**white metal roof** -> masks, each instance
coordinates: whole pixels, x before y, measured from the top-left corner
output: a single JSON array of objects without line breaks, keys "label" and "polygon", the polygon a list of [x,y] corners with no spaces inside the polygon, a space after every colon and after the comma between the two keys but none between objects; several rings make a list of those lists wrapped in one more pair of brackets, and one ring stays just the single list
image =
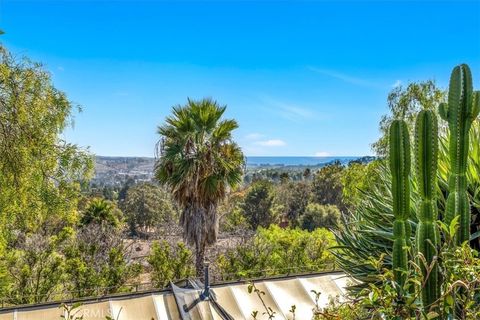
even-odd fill
[{"label": "white metal roof", "polygon": [[[105,320],[106,316],[121,320],[220,320],[224,319],[210,301],[199,301],[200,289],[181,289],[181,299],[170,290],[107,297],[95,300],[85,300],[80,307],[76,316],[83,316],[83,320]],[[275,319],[294,319],[289,311],[293,305],[297,306],[295,319],[311,319],[314,306],[314,295],[311,290],[320,291],[319,307],[325,306],[328,302],[330,297],[341,295],[345,292],[347,278],[343,273],[337,272],[266,279],[254,281],[256,287],[265,293],[262,297],[266,305],[275,312]],[[263,304],[255,293],[248,293],[248,284],[244,282],[236,282],[217,285],[212,286],[211,290],[214,294],[216,302],[232,318],[236,320],[251,320],[253,311],[258,311],[257,319],[268,319]],[[63,309],[59,308],[59,303],[17,307],[0,310],[0,320],[59,320],[64,313]]]}]

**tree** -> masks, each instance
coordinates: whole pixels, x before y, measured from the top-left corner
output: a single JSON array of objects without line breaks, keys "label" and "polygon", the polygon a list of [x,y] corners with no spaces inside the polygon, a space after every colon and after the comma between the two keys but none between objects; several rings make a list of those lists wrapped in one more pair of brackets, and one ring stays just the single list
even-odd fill
[{"label": "tree", "polygon": [[[92,167],[92,158],[77,147],[60,139],[60,134],[71,122],[72,105],[63,92],[54,87],[49,74],[43,70],[40,64],[31,62],[27,59],[18,60],[0,45],[0,216],[0,226],[5,227],[6,232],[0,232],[0,237],[5,235],[7,243],[13,241],[11,230],[19,230],[32,233],[53,221],[62,221],[66,224],[74,222],[77,218],[77,200],[79,196],[81,184],[88,180]],[[0,246],[5,243],[0,240]]]},{"label": "tree", "polygon": [[334,229],[338,227],[340,222],[340,218],[341,214],[337,207],[333,205],[322,205],[315,203],[309,203],[306,208],[305,212],[299,219],[299,224],[301,228],[310,231],[312,231],[318,228]]},{"label": "tree", "polygon": [[220,231],[239,234],[243,235],[251,228],[243,212],[242,207],[245,195],[244,190],[240,190],[242,191],[233,192],[222,202],[218,208],[219,220],[219,225]]},{"label": "tree", "polygon": [[150,256],[148,258],[148,262],[152,269],[152,281],[156,287],[161,288],[166,286],[171,281],[179,280],[194,275],[194,271],[192,267],[193,259],[192,252],[186,247],[184,243],[180,242],[177,243],[176,247],[171,246],[168,242],[164,241],[160,242],[154,242]]},{"label": "tree", "polygon": [[121,228],[113,228],[104,221],[93,221],[87,225],[83,225],[76,233],[63,251],[65,263],[65,288],[72,293],[72,298],[119,292],[125,289],[125,285],[133,280],[141,271],[141,265],[132,261],[129,252],[129,246],[124,239],[124,230]]},{"label": "tree", "polygon": [[313,201],[323,205],[335,205],[341,210],[345,208],[342,198],[342,193],[343,187],[341,179],[343,170],[346,169],[337,160],[335,163],[325,166],[318,170],[314,176],[312,183]]},{"label": "tree", "polygon": [[439,103],[444,101],[446,97],[446,93],[442,90],[438,88],[433,80],[418,82],[412,82],[405,87],[401,86],[396,87],[388,94],[387,103],[390,113],[383,116],[380,122],[380,130],[381,136],[372,146],[373,151],[379,156],[386,156],[388,152],[388,129],[391,123],[395,119],[403,119],[406,121],[410,131],[413,127],[416,115],[421,109],[436,109]]},{"label": "tree", "polygon": [[[89,154],[72,144],[67,143],[61,139],[60,133],[71,124],[73,106],[64,93],[54,87],[49,73],[44,70],[40,64],[32,62],[26,58],[18,59],[0,45],[0,292],[13,296],[27,293],[30,287],[23,285],[19,277],[10,277],[8,270],[14,270],[23,263],[25,272],[36,272],[36,265],[28,266],[32,257],[37,257],[43,250],[53,252],[48,258],[42,257],[38,260],[56,270],[62,270],[56,267],[57,249],[50,237],[61,232],[64,228],[74,226],[78,221],[77,205],[82,186],[86,184],[92,172],[93,162]],[[49,282],[48,278],[42,278],[47,273],[41,272],[37,274],[38,287],[45,287],[40,284]],[[27,240],[40,234],[46,239],[38,242]],[[42,289],[40,293],[49,293]]]},{"label": "tree", "polygon": [[260,227],[254,237],[247,242],[236,247],[228,250],[218,258],[217,263],[218,268],[222,275],[223,279],[231,279],[260,277],[283,274],[288,274],[304,272],[316,272],[326,270],[331,270],[335,264],[333,256],[329,251],[330,248],[336,245],[333,234],[330,231],[320,228],[310,232],[296,228],[295,229],[289,228],[283,229],[276,225],[272,225],[266,229]]},{"label": "tree", "polygon": [[161,223],[168,223],[174,221],[177,216],[177,210],[172,201],[170,194],[160,186],[149,183],[142,183],[128,189],[124,205],[126,220],[130,230],[130,233],[134,235],[147,234]]},{"label": "tree", "polygon": [[360,203],[364,192],[368,192],[371,187],[379,180],[378,168],[380,165],[380,159],[369,163],[353,162],[350,163],[343,172],[341,180],[343,186],[342,197],[343,202],[353,211]]},{"label": "tree", "polygon": [[113,202],[100,198],[92,198],[89,202],[80,220],[81,224],[85,226],[94,223],[111,227],[115,228],[119,228],[123,220],[123,214],[116,206]]},{"label": "tree", "polygon": [[119,202],[123,202],[125,199],[127,195],[128,190],[135,185],[135,181],[133,178],[129,177],[128,178],[124,183],[121,188],[118,194],[118,200]]},{"label": "tree", "polygon": [[311,190],[310,185],[302,181],[300,182],[291,182],[282,184],[277,187],[275,191],[275,201],[282,206],[283,212],[284,214],[289,220],[292,225],[296,225],[299,217],[304,214],[306,208],[310,198],[311,194]]},{"label": "tree", "polygon": [[304,180],[310,180],[312,173],[310,168],[306,168],[303,173],[303,176]]},{"label": "tree", "polygon": [[195,101],[189,99],[186,105],[173,107],[173,114],[166,119],[165,124],[159,127],[158,132],[161,136],[158,160],[155,169],[155,176],[161,183],[169,187],[172,192],[174,198],[182,208],[180,222],[183,227],[184,240],[191,245],[195,245],[196,257],[196,272],[198,276],[202,275],[205,250],[206,246],[214,244],[217,239],[218,227],[217,206],[231,188],[238,186],[242,181],[244,162],[244,156],[239,146],[233,140],[232,131],[238,127],[236,120],[226,119],[221,119],[227,108],[210,99]]},{"label": "tree", "polygon": [[16,248],[10,250],[2,257],[6,266],[7,275],[9,282],[9,287],[7,293],[3,297],[7,298],[5,302],[11,304],[16,304],[37,303],[47,301],[53,297],[62,284],[64,275],[65,265],[64,259],[59,252],[59,250],[72,234],[72,228],[66,228],[60,232],[55,236],[48,236],[38,233],[23,236],[19,239]]},{"label": "tree", "polygon": [[252,229],[255,230],[260,226],[267,228],[275,219],[272,208],[274,199],[273,186],[271,182],[264,180],[255,181],[249,188],[242,205],[242,210]]}]

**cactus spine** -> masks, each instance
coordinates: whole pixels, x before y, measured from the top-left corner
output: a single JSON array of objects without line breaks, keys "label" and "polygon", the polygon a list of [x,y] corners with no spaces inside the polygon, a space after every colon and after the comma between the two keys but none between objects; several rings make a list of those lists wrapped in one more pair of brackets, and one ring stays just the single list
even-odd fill
[{"label": "cactus spine", "polygon": [[[429,110],[422,110],[417,117],[415,127],[415,151],[416,173],[420,198],[418,202],[417,211],[418,222],[416,237],[416,244],[418,252],[423,254],[428,265],[431,265],[437,250],[439,239],[439,232],[436,226],[436,222],[438,214],[436,198],[437,178],[438,146],[438,129],[437,118],[433,111]],[[438,267],[436,262],[426,280],[422,293],[422,300],[424,307],[432,305],[438,298],[440,294]],[[427,271],[423,263],[420,262],[423,276],[427,276]]]},{"label": "cactus spine", "polygon": [[445,212],[445,221],[448,225],[456,216],[460,216],[459,221],[459,230],[456,237],[458,244],[469,240],[470,234],[470,210],[466,188],[467,188],[466,173],[468,156],[469,138],[469,133],[472,122],[478,115],[480,108],[480,91],[473,92],[471,71],[467,65],[463,64],[454,68],[452,72],[449,85],[448,104],[442,103],[439,108],[439,112],[441,117],[448,122],[450,134],[449,152],[450,164],[449,191]]},{"label": "cactus spine", "polygon": [[389,159],[392,178],[393,212],[395,217],[393,234],[394,234],[393,254],[392,255],[394,275],[395,280],[399,285],[401,289],[406,282],[406,276],[405,271],[407,270],[408,258],[407,246],[410,235],[408,231],[410,228],[408,220],[410,212],[410,180],[409,182],[411,164],[410,155],[410,142],[408,130],[406,123],[402,120],[394,120],[391,125],[390,130],[390,150]]}]

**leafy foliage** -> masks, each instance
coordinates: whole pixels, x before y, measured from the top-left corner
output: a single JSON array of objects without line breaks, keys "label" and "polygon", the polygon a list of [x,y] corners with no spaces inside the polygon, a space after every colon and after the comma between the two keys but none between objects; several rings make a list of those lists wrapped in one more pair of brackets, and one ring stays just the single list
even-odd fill
[{"label": "leafy foliage", "polygon": [[339,161],[323,167],[315,173],[312,183],[313,201],[323,205],[335,205],[341,210],[343,210],[345,206],[342,197],[343,184],[342,183],[342,175],[344,168]]},{"label": "leafy foliage", "polygon": [[350,162],[343,172],[341,180],[343,185],[342,196],[343,201],[350,210],[355,210],[359,205],[363,197],[363,193],[368,192],[376,184],[378,184],[376,171],[382,160],[376,160],[369,163],[363,163],[354,161]]},{"label": "leafy foliage", "polygon": [[73,297],[91,296],[124,291],[130,289],[125,285],[141,273],[141,266],[137,263],[130,261],[127,246],[123,239],[123,233],[121,229],[116,228],[103,224],[93,223],[79,229],[77,233],[70,243],[63,251],[65,259],[65,287],[71,292]]},{"label": "leafy foliage", "polygon": [[297,226],[298,218],[304,214],[311,196],[311,185],[303,181],[299,182],[289,182],[283,183],[278,186],[275,191],[275,203],[282,206],[283,215],[290,221],[293,226]]},{"label": "leafy foliage", "polygon": [[303,229],[310,231],[312,231],[318,228],[332,229],[336,229],[340,224],[341,213],[336,206],[330,205],[322,205],[315,203],[309,203],[306,208],[305,212],[299,219],[299,226]]},{"label": "leafy foliage", "polygon": [[162,187],[149,183],[142,183],[129,188],[127,192],[125,201],[123,205],[124,207],[127,224],[132,235],[147,235],[161,225],[176,221],[178,214],[177,208],[174,204],[170,194]]},{"label": "leafy foliage", "polygon": [[153,244],[151,253],[147,260],[152,270],[151,275],[151,279],[155,286],[161,288],[166,286],[171,281],[188,278],[195,275],[195,271],[193,267],[193,256],[191,251],[181,242],[177,243],[176,247],[172,246],[167,241],[157,242]]},{"label": "leafy foliage", "polygon": [[334,265],[334,259],[328,249],[335,244],[333,233],[324,229],[317,229],[313,232],[297,229],[282,229],[277,226],[273,225],[266,229],[259,228],[256,235],[251,240],[246,243],[228,251],[219,257],[217,261],[217,265],[221,274],[224,279],[233,279],[239,277],[253,277],[313,271],[317,271],[333,269]]},{"label": "leafy foliage", "polygon": [[92,224],[98,224],[100,225],[105,224],[110,227],[119,228],[123,222],[123,214],[116,206],[113,202],[100,198],[92,198],[89,202],[81,217],[80,222],[84,226]]},{"label": "leafy foliage", "polygon": [[[361,319],[449,319],[455,311],[455,303],[464,306],[454,319],[477,319],[480,315],[480,264],[479,253],[466,243],[458,247],[454,245],[454,238],[458,228],[458,218],[449,226],[440,222],[440,228],[443,232],[444,242],[438,252],[438,259],[432,264],[428,264],[421,254],[417,256],[418,263],[411,262],[412,269],[407,273],[405,285],[401,288],[402,296],[398,296],[398,285],[394,280],[393,273],[390,268],[385,266],[381,256],[379,261],[372,257],[371,263],[380,279],[379,283],[371,283],[357,294],[354,299],[341,302],[334,302],[323,310],[317,310],[314,320],[339,319],[354,320]],[[428,278],[420,272],[421,264],[425,264],[426,269],[431,271],[440,260],[444,263],[441,276],[444,281],[442,286],[441,295],[434,303],[438,308],[433,307],[425,309],[418,298],[418,290],[411,289],[424,286]]]},{"label": "leafy foliage", "polygon": [[420,110],[425,109],[435,110],[440,102],[445,101],[445,92],[440,89],[436,86],[435,82],[431,80],[421,82],[412,82],[405,87],[401,86],[395,87],[389,94],[387,100],[387,104],[390,112],[382,117],[380,124],[381,137],[378,141],[372,144],[373,151],[379,156],[383,157],[388,155],[388,130],[391,124],[394,119],[404,119],[411,132],[417,114]]},{"label": "leafy foliage", "polygon": [[220,230],[231,233],[239,233],[244,234],[250,227],[248,221],[244,214],[242,207],[245,195],[245,190],[235,192],[231,193],[220,205],[218,209],[218,212],[220,216]]},{"label": "leafy foliage", "polygon": [[249,188],[245,196],[245,198],[241,207],[244,215],[249,223],[252,229],[255,230],[259,227],[267,227],[274,222],[276,218],[273,209],[274,193],[273,184],[265,180],[260,180],[253,183]]},{"label": "leafy foliage", "polygon": [[64,279],[64,273],[65,265],[64,260],[60,254],[59,249],[67,240],[72,230],[67,228],[57,236],[52,236],[46,237],[39,234],[35,234],[24,237],[20,240],[15,249],[9,250],[4,257],[5,261],[9,286],[5,296],[7,298],[4,302],[10,304],[38,303],[53,298],[61,286]]},{"label": "leafy foliage", "polygon": [[91,176],[92,162],[90,155],[76,146],[61,140],[60,133],[71,124],[73,106],[64,93],[54,87],[49,73],[43,70],[42,66],[27,59],[18,59],[0,45],[0,218],[0,292],[18,302],[27,301],[42,301],[51,295],[62,279],[63,262],[59,253],[62,241],[57,236],[77,224],[78,218],[77,204],[80,197],[81,188]]}]

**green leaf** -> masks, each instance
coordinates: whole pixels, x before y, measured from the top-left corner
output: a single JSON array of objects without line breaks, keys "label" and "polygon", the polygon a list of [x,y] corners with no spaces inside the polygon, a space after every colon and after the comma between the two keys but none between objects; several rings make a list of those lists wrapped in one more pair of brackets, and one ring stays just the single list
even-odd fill
[{"label": "green leaf", "polygon": [[428,313],[426,317],[428,319],[435,319],[439,317],[439,314],[436,312],[432,311]]},{"label": "green leaf", "polygon": [[445,300],[446,302],[449,306],[453,306],[454,304],[454,300],[452,296],[450,295],[448,295]]},{"label": "green leaf", "polygon": [[478,231],[474,233],[470,236],[470,241],[476,240],[475,239],[480,237],[480,231]]},{"label": "green leaf", "polygon": [[458,215],[454,217],[454,218],[451,222],[449,226],[449,232],[450,236],[454,236],[459,223],[460,215]]}]

